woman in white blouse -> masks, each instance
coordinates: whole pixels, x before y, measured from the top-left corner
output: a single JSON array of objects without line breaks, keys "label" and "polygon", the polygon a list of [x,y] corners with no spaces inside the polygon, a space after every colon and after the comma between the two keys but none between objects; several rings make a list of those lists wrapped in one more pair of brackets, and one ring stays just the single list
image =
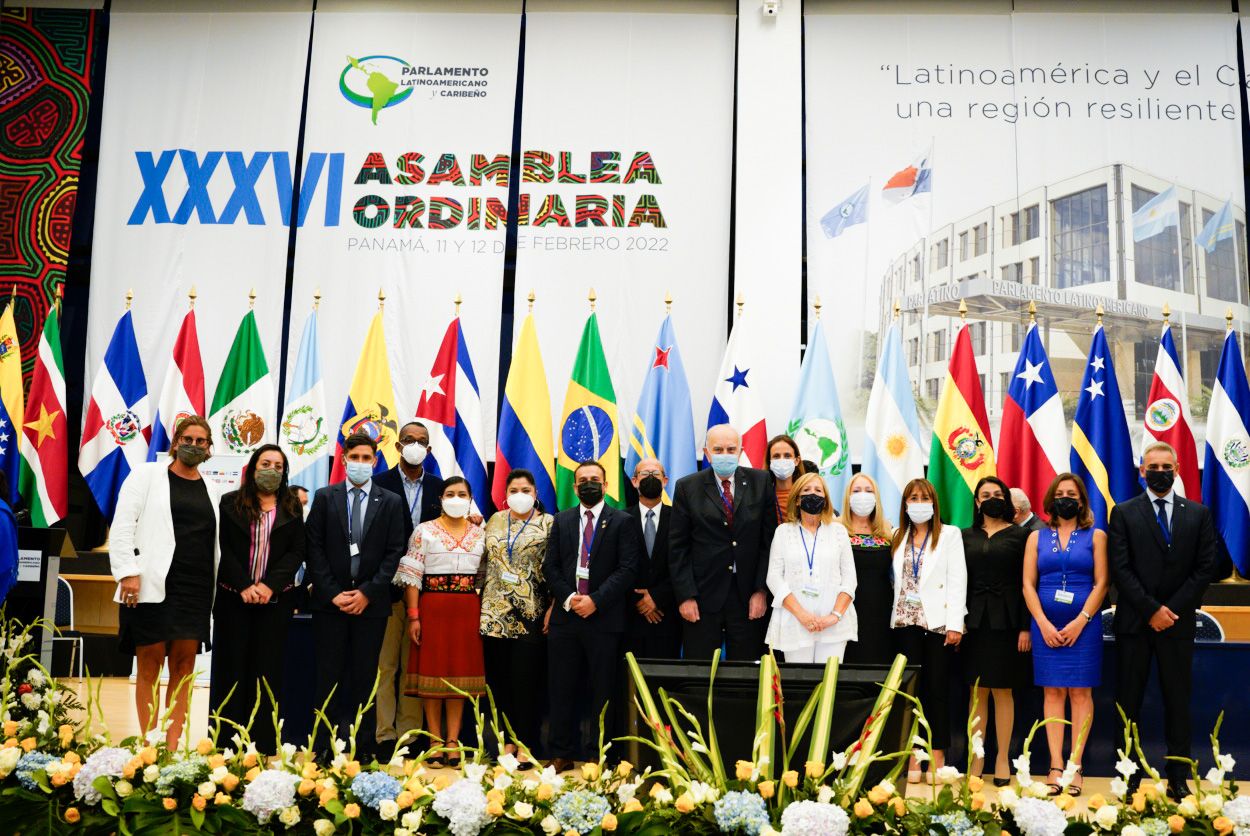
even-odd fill
[{"label": "woman in white blouse", "polygon": [[771,545],[767,584],[773,596],[775,611],[770,621],[766,641],[773,650],[783,652],[785,662],[823,663],[832,656],[842,660],[848,642],[857,639],[857,624],[853,602],[856,586],[854,559],[846,529],[835,522],[823,477],[817,473],[807,473],[795,480],[787,501],[785,522],[777,528]]},{"label": "woman in white blouse", "polygon": [[483,650],[479,632],[480,612],[480,592],[477,576],[484,549],[483,528],[468,521],[472,500],[471,489],[465,478],[454,476],[444,480],[441,492],[442,514],[436,519],[420,524],[412,533],[407,554],[402,559],[393,583],[404,587],[411,647],[404,693],[422,698],[427,731],[431,736],[433,753],[428,762],[442,765],[443,715],[445,707],[447,765],[459,766],[459,741],[464,705],[462,693],[481,697],[486,691]]},{"label": "woman in white blouse", "polygon": [[[958,646],[962,638],[966,608],[967,573],[961,532],[952,526],[947,531],[941,522],[937,494],[933,485],[925,479],[914,479],[905,486],[899,515],[900,525],[893,538],[894,606],[891,620],[897,651],[907,656],[908,664],[920,665],[919,696],[932,737],[934,775],[944,762],[944,750],[950,746],[949,663],[949,648]],[[918,783],[921,776],[920,765],[913,757],[908,768],[908,783]]]}]

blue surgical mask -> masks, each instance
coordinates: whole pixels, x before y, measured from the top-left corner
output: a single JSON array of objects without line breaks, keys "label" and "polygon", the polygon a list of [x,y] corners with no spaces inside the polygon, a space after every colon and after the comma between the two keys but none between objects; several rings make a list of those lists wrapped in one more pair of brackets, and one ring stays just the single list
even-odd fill
[{"label": "blue surgical mask", "polygon": [[349,461],[345,463],[345,469],[348,480],[354,485],[358,486],[363,485],[370,480],[373,474],[373,463]]},{"label": "blue surgical mask", "polygon": [[717,476],[722,479],[733,476],[738,466],[739,458],[739,454],[711,454],[710,459],[711,467]]}]

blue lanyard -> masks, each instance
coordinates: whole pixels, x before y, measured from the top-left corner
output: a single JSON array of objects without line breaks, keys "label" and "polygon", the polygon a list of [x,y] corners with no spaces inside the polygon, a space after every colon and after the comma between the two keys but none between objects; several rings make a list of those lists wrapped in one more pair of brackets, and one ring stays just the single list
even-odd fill
[{"label": "blue lanyard", "polygon": [[1068,558],[1075,540],[1079,532],[1079,529],[1074,529],[1070,536],[1066,547],[1061,552],[1059,548],[1059,533],[1057,529],[1054,534],[1054,551],[1059,552],[1061,556],[1061,579],[1062,589],[1066,591],[1068,567]]},{"label": "blue lanyard", "polygon": [[423,482],[419,480],[416,483],[416,489],[414,498],[409,507],[409,514],[411,520],[414,510],[420,507],[423,491]]},{"label": "blue lanyard", "polygon": [[927,547],[930,534],[926,533],[918,554],[914,546],[914,539],[909,536],[908,540],[909,554],[911,558],[913,579],[918,580],[920,568],[920,562],[919,557],[922,557]]},{"label": "blue lanyard", "polygon": [[534,515],[534,511],[531,510],[530,515],[525,520],[515,536],[511,535],[511,517],[508,518],[508,525],[506,538],[507,558],[508,565],[512,565],[512,557],[514,545],[517,542]]},{"label": "blue lanyard", "polygon": [[813,575],[814,567],[814,561],[819,532],[819,527],[813,537],[813,543],[810,552],[806,545],[805,530],[800,522],[799,527],[799,531],[806,558],[809,576]]}]

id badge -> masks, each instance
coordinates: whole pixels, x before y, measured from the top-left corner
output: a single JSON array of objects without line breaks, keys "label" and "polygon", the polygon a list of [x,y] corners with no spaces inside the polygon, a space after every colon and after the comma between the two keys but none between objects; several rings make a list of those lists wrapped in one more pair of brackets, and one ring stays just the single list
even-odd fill
[{"label": "id badge", "polygon": [[349,546],[349,556],[355,556],[359,555],[360,551],[358,543],[351,543]]},{"label": "id badge", "polygon": [[576,570],[576,578],[580,580],[588,580],[590,577],[590,571],[589,567],[578,566]]},{"label": "id badge", "polygon": [[1069,605],[1073,603],[1075,596],[1073,592],[1061,589],[1055,591],[1054,598],[1055,601],[1062,604]]},{"label": "id badge", "polygon": [[801,590],[801,594],[809,598],[814,599],[819,598],[821,594],[821,589],[811,586],[806,586]]},{"label": "id badge", "polygon": [[510,571],[505,571],[501,573],[501,579],[506,583],[514,585],[519,584],[521,580],[519,576],[515,573]]},{"label": "id badge", "polygon": [[920,596],[916,594],[906,594],[905,597],[905,601],[908,605],[919,606],[922,602]]}]

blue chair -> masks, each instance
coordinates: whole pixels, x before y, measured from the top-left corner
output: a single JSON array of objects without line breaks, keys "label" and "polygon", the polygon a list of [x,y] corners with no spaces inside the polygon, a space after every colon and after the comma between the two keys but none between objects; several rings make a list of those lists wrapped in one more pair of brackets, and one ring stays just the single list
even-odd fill
[{"label": "blue chair", "polygon": [[79,680],[84,677],[84,640],[82,634],[74,629],[74,602],[72,586],[62,577],[58,576],[54,624],[61,632],[52,636],[53,647],[58,642],[68,642],[77,647],[76,654],[71,650],[70,671],[74,671],[74,664],[76,659]]},{"label": "blue chair", "polygon": [[1202,610],[1195,611],[1196,619],[1196,627],[1195,640],[1201,642],[1224,642],[1226,638],[1225,632],[1219,621],[1209,613]]}]

